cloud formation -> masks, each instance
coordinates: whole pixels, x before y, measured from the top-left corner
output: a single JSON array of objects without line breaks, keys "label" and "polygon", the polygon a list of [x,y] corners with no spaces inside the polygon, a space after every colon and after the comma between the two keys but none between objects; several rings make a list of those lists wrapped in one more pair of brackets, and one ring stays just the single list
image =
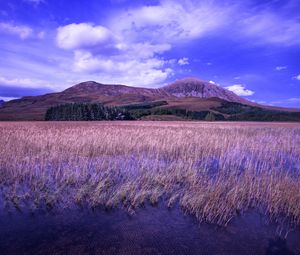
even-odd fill
[{"label": "cloud formation", "polygon": [[[211,36],[219,36],[230,37],[230,40],[250,39],[256,43],[265,43],[284,46],[300,43],[300,35],[298,31],[298,21],[291,17],[283,19],[280,15],[276,15],[267,8],[260,8],[254,12],[247,4],[235,3],[229,0],[223,2],[206,0],[201,1],[185,0],[178,2],[167,0],[161,0],[155,4],[133,7],[116,12],[102,24],[84,23],[73,23],[58,27],[56,39],[58,47],[73,52],[74,56],[72,71],[80,73],[97,75],[101,77],[110,77],[114,81],[116,76],[129,80],[129,85],[134,85],[134,81],[139,77],[139,85],[159,85],[172,76],[176,71],[176,66],[168,59],[164,57],[165,53],[188,42]],[[176,62],[180,66],[189,65],[189,57],[183,57]],[[285,70],[286,66],[277,66],[276,71]],[[131,82],[128,75],[132,75]]]},{"label": "cloud formation", "polygon": [[42,3],[45,3],[46,0],[23,0],[23,2],[30,4],[34,4],[32,5],[37,6]]},{"label": "cloud formation", "polygon": [[73,71],[81,73],[96,74],[102,77],[106,77],[112,81],[118,82],[119,81],[126,82],[130,85],[148,86],[153,85],[159,85],[173,73],[173,70],[167,66],[169,62],[158,56],[170,49],[172,45],[166,44],[157,44],[146,42],[139,42],[131,41],[121,35],[117,35],[107,27],[98,25],[98,26],[88,23],[81,23],[79,24],[71,24],[57,28],[56,40],[58,47],[67,50],[73,50],[74,56]]},{"label": "cloud formation", "polygon": [[178,64],[181,66],[185,65],[189,65],[189,58],[184,57],[178,60]]},{"label": "cloud formation", "polygon": [[61,48],[69,50],[90,48],[97,47],[99,48],[108,46],[106,45],[113,42],[113,36],[109,29],[105,27],[101,26],[94,26],[93,24],[85,23],[78,24],[71,24],[57,28],[57,33],[57,38],[56,36],[57,45]]},{"label": "cloud formation", "polygon": [[146,39],[150,39],[154,41],[177,42],[199,38],[223,27],[227,22],[234,9],[234,4],[230,8],[226,8],[222,5],[214,4],[214,1],[191,1],[185,0],[178,2],[167,0],[163,0],[158,4],[129,9],[128,11],[120,13],[117,17],[112,18],[110,22],[110,27],[119,34],[125,35],[136,40]]},{"label": "cloud formation", "polygon": [[20,87],[27,88],[41,88],[39,87],[49,88],[53,87],[52,85],[47,82],[41,80],[28,78],[9,78],[2,76],[0,76],[0,86],[18,87],[19,89]]},{"label": "cloud formation", "polygon": [[15,35],[21,38],[21,39],[25,39],[29,37],[33,34],[33,30],[30,27],[22,25],[15,25],[11,23],[0,22],[0,33],[4,33],[12,35]]},{"label": "cloud formation", "polygon": [[159,85],[163,81],[169,76],[172,75],[173,71],[171,68],[164,68],[165,61],[161,60],[157,58],[144,58],[146,59],[139,58],[135,59],[133,58],[129,58],[126,60],[120,60],[124,57],[123,55],[107,58],[100,56],[93,56],[90,52],[76,51],[75,53],[74,70],[78,72],[85,72],[93,74],[101,74],[102,79],[109,80],[115,83],[125,83],[130,85],[141,86]]},{"label": "cloud formation", "polygon": [[227,86],[226,89],[228,89],[230,91],[234,92],[236,95],[241,96],[252,96],[255,92],[245,88],[245,86],[241,84],[234,84],[236,85]]},{"label": "cloud formation", "polygon": [[262,9],[259,13],[255,14],[251,13],[245,18],[239,20],[240,30],[239,28],[240,35],[255,38],[258,40],[257,43],[262,43],[273,44],[279,46],[285,46],[300,45],[300,21],[292,17],[281,16],[272,12],[267,9]]},{"label": "cloud formation", "polygon": [[300,97],[298,98],[289,98],[288,101],[292,103],[299,103],[300,101]]},{"label": "cloud formation", "polygon": [[248,4],[252,1],[239,2],[227,0],[223,1],[209,0],[198,1],[192,0],[183,0],[178,2],[167,0],[161,0],[158,4],[132,8],[127,11],[119,13],[116,17],[111,18],[109,25],[116,33],[124,35],[137,40],[146,39],[154,41],[180,43],[209,36],[213,36],[217,35],[227,36],[232,39],[242,39],[253,38],[252,42],[259,44],[271,44],[279,46],[300,45],[300,22],[298,18],[291,15],[289,8],[282,8],[282,10],[275,12],[267,5],[263,5],[259,9]]},{"label": "cloud formation", "polygon": [[18,97],[4,97],[0,96],[0,100],[2,100],[6,102],[16,99],[18,99]]},{"label": "cloud formation", "polygon": [[[88,23],[70,24],[58,27],[56,41],[59,48],[73,51],[74,55],[73,71],[78,72],[96,74],[100,76],[110,76],[114,81],[116,76],[123,77],[124,82],[129,79],[129,85],[135,85],[138,76],[139,85],[149,86],[151,85],[156,86],[160,85],[174,73],[174,67],[171,59],[165,59],[162,55],[173,48],[178,43],[201,37],[223,26],[226,21],[228,14],[232,9],[222,7],[206,1],[199,3],[192,1],[184,1],[177,3],[167,0],[163,0],[159,4],[132,8],[114,15],[105,25]],[[182,66],[189,64],[189,59],[185,57],[178,60],[177,64]],[[132,75],[131,79],[128,77]]]},{"label": "cloud formation", "polygon": [[279,71],[287,69],[287,66],[278,66],[274,69],[278,71]]}]

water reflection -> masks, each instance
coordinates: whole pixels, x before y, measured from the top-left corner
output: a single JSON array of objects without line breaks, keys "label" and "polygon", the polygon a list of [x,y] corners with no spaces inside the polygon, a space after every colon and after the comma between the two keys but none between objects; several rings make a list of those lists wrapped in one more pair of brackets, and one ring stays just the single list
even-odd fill
[{"label": "water reflection", "polygon": [[279,238],[276,232],[276,225],[268,224],[266,219],[257,213],[252,212],[233,220],[227,228],[223,228],[203,223],[199,224],[193,217],[186,215],[177,207],[169,210],[162,206],[155,207],[147,206],[137,211],[137,215],[129,216],[126,212],[117,209],[109,211],[99,210],[94,211],[76,208],[63,211],[41,212],[6,212],[2,211],[0,217],[0,242],[1,254],[114,254],[231,254],[258,254],[274,255],[281,254],[300,254],[300,230],[294,231],[289,234],[286,240]]}]

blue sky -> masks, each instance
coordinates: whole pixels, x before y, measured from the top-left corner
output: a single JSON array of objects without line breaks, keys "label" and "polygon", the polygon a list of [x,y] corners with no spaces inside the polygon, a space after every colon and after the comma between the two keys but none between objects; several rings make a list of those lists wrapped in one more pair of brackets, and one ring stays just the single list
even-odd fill
[{"label": "blue sky", "polygon": [[158,87],[180,78],[192,76],[207,80],[229,89],[244,97],[260,103],[291,107],[300,107],[300,0],[246,0],[242,1],[224,0],[183,0],[179,1],[159,0],[148,1],[116,0],[91,0],[87,1],[71,0],[0,0],[0,98],[7,100],[28,95],[37,95],[54,91],[60,91],[81,81],[94,80],[98,82],[125,84],[133,86]]}]

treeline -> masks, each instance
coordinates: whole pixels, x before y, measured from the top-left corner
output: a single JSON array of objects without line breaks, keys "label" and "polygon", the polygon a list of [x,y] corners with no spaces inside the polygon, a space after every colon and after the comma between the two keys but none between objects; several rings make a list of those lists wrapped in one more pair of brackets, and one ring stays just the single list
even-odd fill
[{"label": "treeline", "polygon": [[167,101],[163,101],[163,100],[161,101],[155,101],[139,103],[136,103],[123,106],[125,109],[130,110],[138,110],[149,109],[165,105],[168,105]]},{"label": "treeline", "polygon": [[266,109],[242,104],[238,103],[226,102],[219,107],[214,109],[219,112],[230,115],[226,120],[235,121],[300,121],[300,112],[290,112],[274,110]]},{"label": "treeline", "polygon": [[132,117],[136,119],[139,119],[145,116],[152,115],[173,115],[187,119],[196,120],[206,120],[210,121],[219,120],[223,120],[225,119],[223,115],[215,113],[213,113],[209,111],[191,111],[183,109],[169,108],[158,108],[148,109],[142,108],[144,109],[137,109],[131,110],[129,111]]},{"label": "treeline", "polygon": [[127,110],[128,110],[133,119],[140,119],[145,116],[154,115],[173,115],[187,119],[196,120],[205,120],[209,121],[220,120],[225,120],[224,115],[209,111],[192,111],[184,109],[173,108],[167,107],[159,107],[161,106],[165,106],[169,104],[165,101],[154,101],[152,102],[146,102],[138,104],[132,104],[124,106],[123,107]]},{"label": "treeline", "polygon": [[86,121],[109,120],[136,120],[140,119],[145,116],[152,115],[173,115],[181,117],[186,119],[197,120],[205,120],[209,121],[220,120],[224,120],[224,116],[220,114],[215,113],[208,111],[190,111],[182,109],[166,108],[158,107],[168,104],[164,101],[158,101],[156,102],[147,102],[140,104],[134,104],[121,107],[106,107],[101,104],[93,103],[72,103],[55,106],[48,109],[45,116],[45,121]]},{"label": "treeline", "polygon": [[[223,120],[234,121],[300,121],[300,112],[288,112],[272,110],[236,103],[226,102],[222,104],[222,106],[215,108],[214,111],[192,111],[161,106],[167,105],[167,102],[163,101],[159,101],[155,102],[147,102],[140,104],[134,104],[121,107],[107,107],[97,103],[74,103],[55,106],[48,109],[45,116],[45,120],[50,121],[86,121],[109,120],[137,120],[150,115],[173,115],[181,117],[185,119],[213,121]],[[223,114],[227,115],[226,120]]]},{"label": "treeline", "polygon": [[95,103],[70,103],[72,104],[67,104],[55,106],[48,109],[45,116],[45,121],[86,121],[107,120],[131,120],[133,119],[130,114],[126,109],[118,107],[106,107],[101,104]]}]

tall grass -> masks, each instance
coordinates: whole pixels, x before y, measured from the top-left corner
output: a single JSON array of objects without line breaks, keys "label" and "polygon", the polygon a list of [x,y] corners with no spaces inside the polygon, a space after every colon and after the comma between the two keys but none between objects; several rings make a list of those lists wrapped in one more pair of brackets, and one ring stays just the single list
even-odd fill
[{"label": "tall grass", "polygon": [[33,122],[2,122],[0,128],[0,196],[6,207],[29,207],[33,209],[43,207],[70,207],[77,204],[95,207],[100,206],[109,208],[122,206],[132,214],[145,203],[156,204],[160,202],[169,207],[178,205],[201,220],[225,226],[234,216],[252,208],[259,210],[276,220],[283,219],[295,225],[300,225],[300,125],[260,124],[169,122],[61,122],[57,123]]}]

